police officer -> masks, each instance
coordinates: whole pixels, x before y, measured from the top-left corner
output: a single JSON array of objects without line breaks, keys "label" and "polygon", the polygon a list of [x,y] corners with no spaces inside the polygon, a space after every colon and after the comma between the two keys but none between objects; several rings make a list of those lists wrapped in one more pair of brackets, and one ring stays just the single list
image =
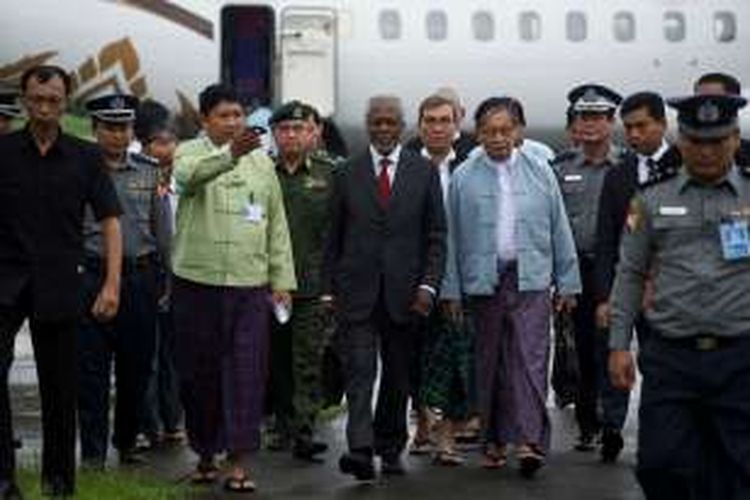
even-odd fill
[{"label": "police officer", "polygon": [[[321,285],[320,276],[325,238],[329,227],[328,208],[332,187],[333,161],[317,149],[311,149],[310,125],[318,111],[310,106],[297,101],[293,101],[278,108],[269,120],[278,152],[276,160],[278,178],[281,185],[292,244],[298,288],[293,297],[291,321],[283,325],[278,319],[274,322],[275,358],[271,363],[275,390],[289,391],[287,395],[275,399],[287,404],[276,408],[277,431],[291,438],[293,456],[305,460],[315,460],[317,455],[327,450],[327,444],[313,440],[316,417],[323,405],[323,358],[332,330],[327,308],[321,301]],[[284,376],[291,380],[291,385],[279,384]]]},{"label": "police officer", "polygon": [[[620,95],[607,87],[597,84],[583,84],[570,91],[568,98],[577,130],[580,149],[573,149],[559,155],[552,163],[558,177],[576,245],[583,288],[581,299],[573,315],[577,355],[579,363],[579,381],[576,397],[576,415],[581,435],[575,449],[583,451],[592,451],[600,424],[597,413],[598,387],[602,381],[606,381],[606,342],[598,342],[595,321],[594,275],[595,239],[599,201],[605,175],[620,160],[621,152],[612,142],[612,134],[615,121],[615,112],[622,99]],[[610,407],[603,401],[604,413],[603,417],[602,458],[608,461],[615,460],[623,445],[620,434],[627,408],[627,399],[623,411],[622,404],[618,404],[617,411],[608,411]]]},{"label": "police officer", "polygon": [[[750,283],[750,171],[732,160],[739,143],[737,112],[747,101],[739,96],[700,95],[668,101],[678,111],[679,143],[684,165],[676,176],[639,192],[630,205],[612,297],[613,307],[609,366],[613,383],[619,388],[630,388],[634,384],[635,370],[630,344],[634,322],[643,307],[652,332],[640,348],[639,363],[643,373],[639,431],[638,478],[648,500],[674,498],[738,500],[750,497],[750,295],[747,288]],[[646,281],[651,281],[650,293],[643,292]]]},{"label": "police officer", "polygon": [[12,128],[12,124],[13,120],[21,116],[21,109],[17,102],[18,95],[16,93],[4,92],[0,94],[0,136],[10,132]]},{"label": "police officer", "polygon": [[[128,95],[112,94],[89,101],[86,106],[92,118],[93,129],[123,208],[121,219],[123,239],[123,252],[120,311],[110,323],[100,323],[87,316],[83,319],[78,332],[79,374],[79,416],[82,460],[85,465],[99,469],[105,465],[109,427],[109,405],[111,366],[114,357],[117,399],[116,403],[113,442],[122,464],[139,461],[134,452],[139,412],[143,405],[154,356],[157,303],[156,289],[159,253],[165,254],[167,239],[157,200],[158,162],[147,156],[127,152],[132,139],[137,98]],[[84,282],[81,299],[85,305],[91,302],[102,273],[102,244],[100,226],[87,216],[84,223],[85,247],[86,256],[83,264]]]}]

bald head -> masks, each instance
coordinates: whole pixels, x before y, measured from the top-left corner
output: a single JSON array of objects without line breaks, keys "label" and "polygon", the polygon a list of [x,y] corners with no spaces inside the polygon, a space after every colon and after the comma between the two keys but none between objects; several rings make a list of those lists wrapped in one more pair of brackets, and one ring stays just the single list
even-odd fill
[{"label": "bald head", "polygon": [[367,116],[369,117],[375,111],[387,110],[397,114],[400,120],[403,121],[404,116],[402,103],[399,97],[391,95],[377,95],[370,98],[368,102]]}]

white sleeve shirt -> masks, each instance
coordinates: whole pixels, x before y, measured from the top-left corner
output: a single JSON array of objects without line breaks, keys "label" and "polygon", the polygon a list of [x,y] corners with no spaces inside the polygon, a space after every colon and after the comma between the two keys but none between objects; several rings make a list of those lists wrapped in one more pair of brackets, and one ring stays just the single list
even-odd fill
[{"label": "white sleeve shirt", "polygon": [[398,165],[398,163],[401,151],[401,145],[397,145],[386,157],[382,155],[376,150],[374,146],[370,145],[370,152],[373,162],[375,178],[378,178],[381,172],[381,162],[383,159],[387,159],[391,162],[388,166],[389,180],[390,185],[393,186],[394,181]]},{"label": "white sleeve shirt", "polygon": [[515,238],[517,214],[516,211],[516,205],[513,190],[513,177],[517,154],[514,150],[510,158],[502,162],[493,162],[497,169],[498,175],[497,234],[496,234],[498,258],[502,261],[509,262],[517,259],[517,255],[516,238]]}]

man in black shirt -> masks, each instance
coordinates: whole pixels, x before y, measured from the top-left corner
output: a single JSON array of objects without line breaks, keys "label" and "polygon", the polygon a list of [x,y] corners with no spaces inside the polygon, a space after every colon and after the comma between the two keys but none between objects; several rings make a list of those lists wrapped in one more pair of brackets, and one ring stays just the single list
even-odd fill
[{"label": "man in black shirt", "polygon": [[70,78],[62,68],[51,66],[37,66],[25,72],[21,79],[23,101],[30,119],[26,128],[0,138],[0,158],[4,159],[0,173],[0,500],[21,498],[15,482],[15,463],[7,379],[13,355],[14,338],[24,320],[29,320],[36,361],[41,400],[44,447],[42,457],[43,493],[54,496],[66,496],[74,493],[75,459],[76,352],[75,347],[76,322],[80,312],[78,297],[84,207],[89,203],[102,226],[107,264],[106,274],[91,313],[101,321],[107,321],[116,315],[119,303],[119,288],[122,245],[119,221],[120,207],[115,190],[105,171],[100,154],[95,146],[62,133],[59,125],[70,89]]}]

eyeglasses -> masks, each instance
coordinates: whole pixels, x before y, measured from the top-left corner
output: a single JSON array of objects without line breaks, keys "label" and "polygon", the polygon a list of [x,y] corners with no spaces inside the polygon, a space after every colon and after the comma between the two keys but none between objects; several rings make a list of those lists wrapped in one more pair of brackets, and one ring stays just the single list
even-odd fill
[{"label": "eyeglasses", "polygon": [[31,94],[32,95],[25,95],[24,100],[29,104],[38,107],[46,104],[51,107],[55,108],[59,108],[64,102],[64,98],[60,96],[47,96]]}]

